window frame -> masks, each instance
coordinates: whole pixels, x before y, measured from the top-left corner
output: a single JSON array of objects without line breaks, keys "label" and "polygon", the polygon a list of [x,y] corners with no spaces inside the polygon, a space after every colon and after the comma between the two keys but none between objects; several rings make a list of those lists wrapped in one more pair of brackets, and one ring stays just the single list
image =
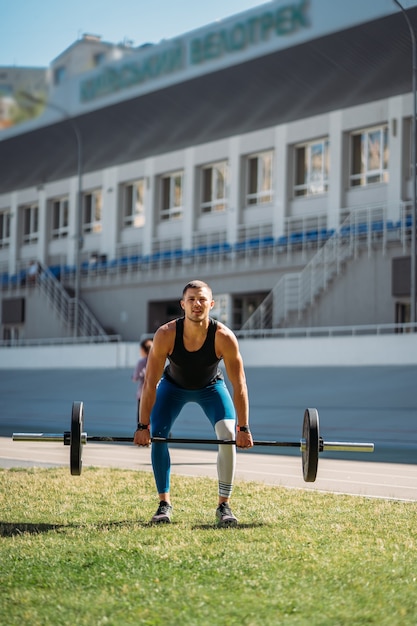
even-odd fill
[{"label": "window frame", "polygon": [[[268,204],[273,203],[273,177],[274,155],[274,149],[253,153],[247,156],[246,161],[246,206],[252,206]],[[267,161],[268,157],[270,161],[268,168],[264,167]],[[268,182],[269,178],[269,187],[265,186]],[[269,173],[265,171],[269,168]]]},{"label": "window frame", "polygon": [[[183,201],[184,179],[184,170],[175,170],[177,171],[165,174],[160,176],[160,207],[159,216],[160,222],[172,221],[183,218]],[[180,182],[179,189],[179,198],[177,198],[176,181],[178,178]]]},{"label": "window frame", "polygon": [[[209,214],[222,213],[227,210],[228,202],[227,198],[228,194],[228,160],[220,160],[205,165],[200,168],[201,191],[200,198],[200,213],[203,215]],[[209,179],[208,178],[208,173],[211,173]],[[223,179],[220,178],[223,174]]]},{"label": "window frame", "polygon": [[37,242],[39,238],[39,207],[38,203],[34,203],[21,206],[22,224],[22,241],[23,245],[29,245]]},{"label": "window frame", "polygon": [[[96,189],[86,192],[84,192],[82,196],[82,234],[97,234],[102,232],[102,206],[103,204],[102,189]],[[87,200],[90,203],[91,198],[91,204],[87,207]],[[88,210],[89,215],[86,214]],[[88,216],[90,219],[86,220]]]},{"label": "window frame", "polygon": [[[365,128],[350,133],[350,162],[349,183],[351,188],[358,187],[362,187],[374,184],[388,182],[389,152],[389,140],[388,123]],[[370,135],[378,132],[380,136],[379,163],[378,167],[368,167],[370,159],[372,158],[369,142]]]},{"label": "window frame", "polygon": [[[69,234],[69,199],[67,195],[62,197],[53,198],[50,200],[51,216],[51,238],[55,240],[67,238]],[[58,216],[57,225],[55,225],[55,221],[56,209],[58,209]]]},{"label": "window frame", "polygon": [[[327,136],[314,140],[297,144],[294,151],[294,197],[309,197],[324,194],[328,192],[329,184],[329,140]],[[321,168],[314,168],[314,149],[320,148],[321,158]]]},{"label": "window frame", "polygon": [[0,249],[6,248],[10,246],[10,241],[11,219],[11,214],[9,210],[2,210],[0,213]]},{"label": "window frame", "polygon": [[[144,226],[145,222],[145,197],[146,181],[144,177],[134,180],[122,184],[122,223],[124,228],[139,228]],[[141,191],[138,189],[142,187]],[[140,193],[142,197],[140,199]]]}]

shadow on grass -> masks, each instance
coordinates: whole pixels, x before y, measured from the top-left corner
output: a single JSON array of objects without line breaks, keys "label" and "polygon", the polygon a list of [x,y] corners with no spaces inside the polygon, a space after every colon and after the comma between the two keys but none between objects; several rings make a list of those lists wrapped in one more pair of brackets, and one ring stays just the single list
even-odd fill
[{"label": "shadow on grass", "polygon": [[[176,523],[166,524],[159,524],[147,521],[135,520],[126,520],[124,521],[114,521],[86,524],[59,524],[37,523],[22,523],[4,522],[0,521],[0,537],[12,537],[26,534],[35,535],[51,532],[63,531],[71,529],[86,529],[87,527],[91,529],[95,528],[99,531],[119,527],[129,527],[138,526],[145,528],[164,526],[172,527]],[[254,523],[241,523],[236,527],[220,527],[215,523],[197,524],[192,526],[192,530],[211,530],[215,529],[220,531],[229,530],[233,530],[237,531],[249,528],[251,529],[269,525],[255,521]]]},{"label": "shadow on grass", "polygon": [[192,526],[192,530],[211,530],[215,529],[219,531],[237,531],[250,528],[252,529],[254,528],[267,526],[268,524],[257,522],[252,523],[240,523],[236,526],[222,527],[218,526],[216,523],[210,524],[199,524]]},{"label": "shadow on grass", "polygon": [[29,534],[35,535],[68,528],[68,525],[37,523],[24,523],[2,522],[0,520],[0,537],[10,537],[18,535]]},{"label": "shadow on grass", "polygon": [[128,520],[124,521],[104,522],[86,524],[84,523],[59,524],[37,523],[22,523],[4,522],[0,521],[0,537],[11,537],[26,534],[36,535],[51,532],[57,532],[76,529],[83,530],[87,528],[99,531],[117,527],[133,527],[139,525],[143,527],[148,526],[148,523],[135,520]]}]

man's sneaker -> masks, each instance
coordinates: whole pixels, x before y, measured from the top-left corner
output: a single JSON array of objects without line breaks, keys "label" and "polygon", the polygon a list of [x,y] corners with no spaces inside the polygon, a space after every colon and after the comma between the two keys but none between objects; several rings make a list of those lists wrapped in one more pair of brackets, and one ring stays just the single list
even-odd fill
[{"label": "man's sneaker", "polygon": [[219,527],[228,527],[237,526],[238,522],[237,518],[233,514],[229,505],[227,502],[222,502],[224,503],[220,504],[216,510],[217,523]]},{"label": "man's sneaker", "polygon": [[151,520],[152,523],[170,523],[171,519],[172,509],[171,505],[165,501],[160,501],[159,507],[154,515]]}]

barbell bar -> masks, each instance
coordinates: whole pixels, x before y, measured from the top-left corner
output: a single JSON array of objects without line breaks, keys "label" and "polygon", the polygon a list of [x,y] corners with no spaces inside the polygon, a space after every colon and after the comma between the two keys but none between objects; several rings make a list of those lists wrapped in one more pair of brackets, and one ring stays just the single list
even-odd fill
[{"label": "barbell bar", "polygon": [[[254,446],[292,447],[301,450],[303,477],[305,482],[315,482],[317,474],[319,453],[325,451],[370,452],[374,451],[374,443],[325,441],[320,437],[319,426],[319,416],[316,408],[307,408],[304,413],[302,429],[302,438],[298,441],[260,441],[254,440]],[[70,470],[72,475],[80,475],[82,470],[82,447],[88,442],[106,442],[133,443],[133,437],[105,436],[88,436],[84,429],[84,402],[73,402],[71,417],[71,430],[63,433],[13,433],[12,437],[13,441],[31,441],[62,442],[70,447]],[[151,443],[167,443],[229,445],[236,445],[236,441],[231,439],[208,439],[151,437]]]}]

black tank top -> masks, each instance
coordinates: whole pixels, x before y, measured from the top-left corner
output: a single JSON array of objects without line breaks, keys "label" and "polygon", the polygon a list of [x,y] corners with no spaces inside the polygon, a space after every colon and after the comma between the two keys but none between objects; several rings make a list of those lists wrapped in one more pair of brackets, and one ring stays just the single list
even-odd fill
[{"label": "black tank top", "polygon": [[207,386],[224,377],[218,367],[219,359],[215,352],[215,334],[217,330],[217,322],[210,317],[207,335],[205,341],[200,349],[194,352],[190,352],[185,349],[183,341],[184,318],[180,318],[176,320],[176,334],[173,352],[168,357],[169,363],[165,369],[165,377],[172,382],[184,389],[199,389]]}]

